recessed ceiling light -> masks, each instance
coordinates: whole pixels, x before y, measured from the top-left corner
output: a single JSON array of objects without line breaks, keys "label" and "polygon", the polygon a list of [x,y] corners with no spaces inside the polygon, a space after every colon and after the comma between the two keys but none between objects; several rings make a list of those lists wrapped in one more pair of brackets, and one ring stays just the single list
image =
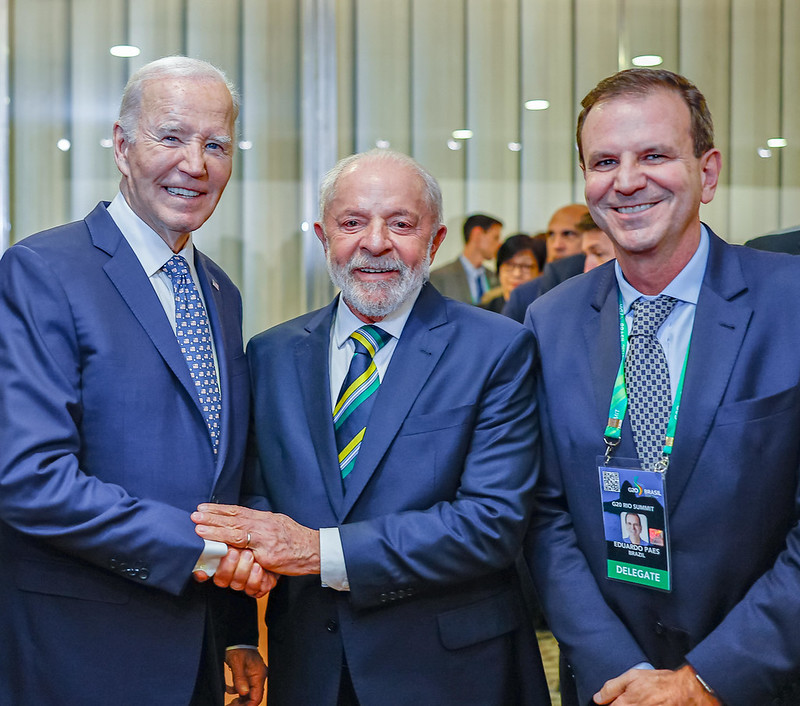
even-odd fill
[{"label": "recessed ceiling light", "polygon": [[518,142],[509,142],[507,146],[510,151],[517,152],[521,151],[522,147],[522,144]]},{"label": "recessed ceiling light", "polygon": [[640,55],[633,58],[631,61],[634,66],[641,67],[648,67],[657,66],[663,63],[663,58],[658,55]]},{"label": "recessed ceiling light", "polygon": [[141,51],[139,47],[128,45],[117,45],[110,48],[110,52],[114,57],[128,58],[138,56]]},{"label": "recessed ceiling light", "polygon": [[533,111],[546,110],[550,107],[549,101],[542,99],[527,100],[524,105],[525,109]]},{"label": "recessed ceiling light", "polygon": [[767,146],[771,148],[781,148],[787,146],[787,140],[784,138],[771,138],[767,140]]},{"label": "recessed ceiling light", "polygon": [[58,140],[56,147],[60,150],[64,152],[69,151],[71,147],[71,143],[67,138],[62,138]]},{"label": "recessed ceiling light", "polygon": [[239,141],[238,146],[240,150],[248,150],[252,149],[253,145],[252,141],[246,140],[243,140]]},{"label": "recessed ceiling light", "polygon": [[375,143],[375,146],[380,149],[386,149],[390,148],[390,141],[383,139],[377,139]]},{"label": "recessed ceiling light", "polygon": [[109,148],[113,147],[113,140],[110,138],[102,138],[100,141],[100,146],[104,148]]},{"label": "recessed ceiling light", "polygon": [[462,140],[469,139],[473,137],[473,131],[469,129],[460,129],[452,131],[452,137],[455,139]]},{"label": "recessed ceiling light", "polygon": [[757,150],[758,156],[765,159],[771,157],[772,153],[770,149],[762,147],[759,147]]},{"label": "recessed ceiling light", "polygon": [[462,143],[457,140],[453,139],[449,139],[447,142],[447,146],[450,150],[457,151],[461,149]]}]

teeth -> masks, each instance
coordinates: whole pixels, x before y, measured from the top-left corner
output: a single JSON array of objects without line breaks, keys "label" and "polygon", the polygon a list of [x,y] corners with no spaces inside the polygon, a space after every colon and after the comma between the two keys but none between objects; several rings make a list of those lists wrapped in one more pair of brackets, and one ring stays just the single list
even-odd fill
[{"label": "teeth", "polygon": [[390,272],[394,270],[389,269],[364,268],[361,268],[362,271],[368,273],[375,273]]},{"label": "teeth", "polygon": [[176,187],[166,187],[166,189],[170,194],[175,195],[189,197],[195,197],[200,195],[200,192]]},{"label": "teeth", "polygon": [[643,204],[635,206],[627,207],[618,207],[616,210],[621,213],[625,214],[636,213],[652,208],[653,204]]}]

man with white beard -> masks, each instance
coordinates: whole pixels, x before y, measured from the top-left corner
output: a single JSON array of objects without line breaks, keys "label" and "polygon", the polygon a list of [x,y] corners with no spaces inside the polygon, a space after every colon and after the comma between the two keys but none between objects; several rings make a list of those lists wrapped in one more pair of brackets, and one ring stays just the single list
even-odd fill
[{"label": "man with white beard", "polygon": [[267,697],[271,706],[290,704],[385,706],[415,704],[550,704],[532,625],[526,617],[514,564],[531,509],[532,491],[538,471],[538,429],[533,392],[533,337],[516,322],[441,296],[427,281],[431,262],[445,236],[439,185],[417,162],[397,152],[375,150],[343,159],[323,180],[317,235],[325,249],[330,275],[342,292],[330,305],[258,335],[247,348],[254,394],[253,462],[245,482],[250,508],[203,504],[193,516],[200,535],[241,549],[235,562],[231,551],[213,581],[258,595],[269,572],[285,575],[271,593],[268,608],[270,672]]}]

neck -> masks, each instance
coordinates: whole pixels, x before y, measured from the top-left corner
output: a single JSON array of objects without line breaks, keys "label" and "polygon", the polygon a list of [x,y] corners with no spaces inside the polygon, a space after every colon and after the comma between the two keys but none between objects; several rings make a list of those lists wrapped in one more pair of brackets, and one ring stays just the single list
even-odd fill
[{"label": "neck", "polygon": [[618,261],[626,280],[638,291],[645,295],[651,296],[660,294],[664,289],[683,269],[691,259],[697,250],[700,240],[700,231],[698,226],[696,235],[687,235],[683,237],[676,247],[668,251],[656,249],[645,252],[628,252],[615,248]]},{"label": "neck", "polygon": [[467,242],[463,251],[463,255],[475,268],[482,266],[483,262],[483,258],[477,246]]}]

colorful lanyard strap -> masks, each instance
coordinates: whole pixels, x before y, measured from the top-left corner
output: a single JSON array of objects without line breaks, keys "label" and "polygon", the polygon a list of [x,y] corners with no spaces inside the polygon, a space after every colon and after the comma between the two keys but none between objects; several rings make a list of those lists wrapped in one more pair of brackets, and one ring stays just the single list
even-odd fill
[{"label": "colorful lanyard strap", "polygon": [[[628,335],[628,329],[621,292],[619,298],[619,308],[621,359],[612,395],[607,425],[604,435],[604,439],[606,446],[606,463],[610,461],[611,454],[620,441],[622,424],[628,407],[628,398],[624,375],[624,364],[627,351]],[[683,363],[673,404],[668,422],[663,450],[663,458],[655,464],[654,469],[659,472],[666,471],[673,448],[678,415],[682,397],[691,336]]]}]

